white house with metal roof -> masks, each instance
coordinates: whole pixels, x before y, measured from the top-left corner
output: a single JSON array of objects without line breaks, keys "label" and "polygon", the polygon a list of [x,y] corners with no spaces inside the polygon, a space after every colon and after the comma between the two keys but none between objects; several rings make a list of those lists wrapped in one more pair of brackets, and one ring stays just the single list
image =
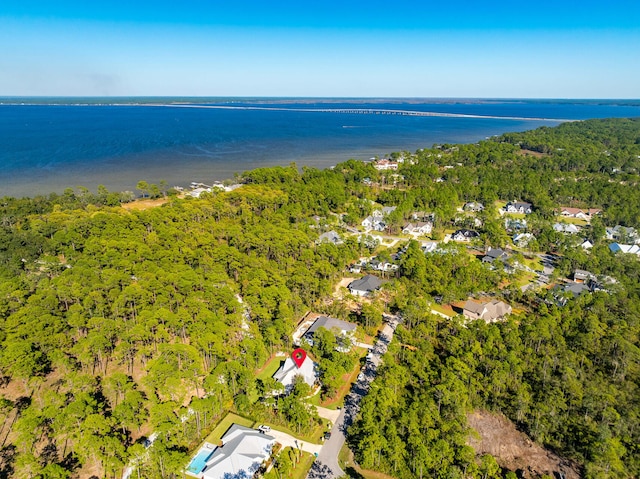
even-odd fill
[{"label": "white house with metal roof", "polygon": [[290,356],[285,361],[272,377],[283,385],[285,389],[285,392],[289,393],[293,387],[294,380],[296,376],[301,376],[305,383],[312,387],[315,385],[317,378],[317,369],[314,363],[307,355],[299,367],[296,364]]},{"label": "white house with metal roof", "polygon": [[192,460],[186,471],[190,476],[205,479],[243,479],[252,477],[261,466],[270,456],[275,442],[275,438],[259,431],[236,424],[233,424],[221,439],[221,444],[216,446],[207,442]]}]

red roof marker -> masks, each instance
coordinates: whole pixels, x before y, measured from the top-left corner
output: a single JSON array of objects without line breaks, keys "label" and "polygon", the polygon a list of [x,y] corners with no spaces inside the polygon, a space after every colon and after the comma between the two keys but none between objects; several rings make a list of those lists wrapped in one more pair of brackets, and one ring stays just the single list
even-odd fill
[{"label": "red roof marker", "polygon": [[301,348],[297,348],[299,349],[294,350],[291,355],[292,359],[299,369],[304,362],[307,356],[307,353]]}]

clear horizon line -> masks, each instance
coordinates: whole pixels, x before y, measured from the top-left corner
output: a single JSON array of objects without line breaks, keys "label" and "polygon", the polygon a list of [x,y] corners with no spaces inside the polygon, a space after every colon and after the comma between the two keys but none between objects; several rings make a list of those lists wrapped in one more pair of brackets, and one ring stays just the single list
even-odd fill
[{"label": "clear horizon line", "polygon": [[325,95],[317,96],[253,95],[181,95],[177,94],[165,95],[135,95],[131,94],[121,95],[56,95],[39,94],[35,95],[0,95],[0,98],[51,98],[62,99],[85,98],[99,99],[110,98],[229,98],[260,99],[342,99],[365,100],[398,99],[423,100],[521,100],[548,101],[640,101],[640,97],[636,98],[624,97],[626,98],[584,97],[503,97],[481,96],[323,96]]}]

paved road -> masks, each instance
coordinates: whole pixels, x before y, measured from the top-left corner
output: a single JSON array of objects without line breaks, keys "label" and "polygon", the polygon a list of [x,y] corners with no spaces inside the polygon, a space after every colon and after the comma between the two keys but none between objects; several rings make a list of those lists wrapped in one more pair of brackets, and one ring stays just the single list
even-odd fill
[{"label": "paved road", "polygon": [[308,479],[332,479],[341,477],[345,474],[338,464],[338,455],[345,442],[345,433],[354,421],[357,415],[362,397],[366,395],[375,376],[378,368],[382,361],[382,357],[386,352],[400,318],[386,314],[385,319],[387,321],[371,351],[372,355],[361,372],[349,395],[345,399],[345,405],[331,431],[331,437],[325,443],[307,476]]}]

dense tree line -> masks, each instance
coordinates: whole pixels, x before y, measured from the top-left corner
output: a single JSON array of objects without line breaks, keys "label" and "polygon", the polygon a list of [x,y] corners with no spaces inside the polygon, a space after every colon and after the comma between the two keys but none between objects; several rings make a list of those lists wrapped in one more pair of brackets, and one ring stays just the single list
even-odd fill
[{"label": "dense tree line", "polygon": [[603,293],[582,298],[561,309],[544,305],[504,323],[488,324],[479,320],[466,325],[427,314],[424,305],[410,303],[405,310],[406,325],[398,327],[397,335],[371,391],[363,401],[360,419],[350,431],[350,441],[362,466],[391,473],[394,477],[486,477],[466,443],[468,433],[465,415],[474,408],[481,408],[503,412],[538,442],[577,460],[585,466],[585,477],[636,477],[640,469],[640,411],[638,403],[640,373],[639,322],[640,302],[636,292],[631,299],[625,294],[609,296]]}]

